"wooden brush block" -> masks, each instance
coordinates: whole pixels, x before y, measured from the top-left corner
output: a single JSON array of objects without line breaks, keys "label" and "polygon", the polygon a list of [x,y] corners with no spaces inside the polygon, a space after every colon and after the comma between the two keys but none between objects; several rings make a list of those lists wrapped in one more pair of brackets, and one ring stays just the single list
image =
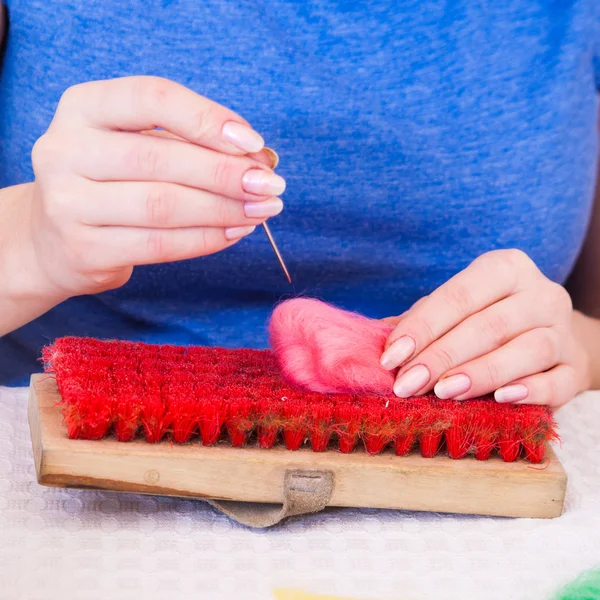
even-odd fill
[{"label": "wooden brush block", "polygon": [[362,448],[350,454],[331,452],[316,453],[309,449],[290,451],[279,446],[265,451],[257,448],[233,448],[225,444],[207,448],[199,442],[179,445],[164,442],[150,444],[142,440],[124,443],[108,437],[100,441],[69,440],[63,425],[59,394],[54,377],[50,375],[34,375],[31,380],[29,408],[29,419],[38,483],[48,486],[95,489],[183,497],[206,498],[282,504],[284,475],[288,469],[325,470],[333,473],[334,485],[329,504],[342,507],[363,507],[516,517],[547,518],[559,517],[562,513],[567,480],[566,472],[549,446],[543,464],[533,465],[523,460],[507,464],[496,455],[483,462],[470,457],[456,460],[443,456],[424,458],[416,454],[401,458],[389,451],[375,456],[367,455]]}]

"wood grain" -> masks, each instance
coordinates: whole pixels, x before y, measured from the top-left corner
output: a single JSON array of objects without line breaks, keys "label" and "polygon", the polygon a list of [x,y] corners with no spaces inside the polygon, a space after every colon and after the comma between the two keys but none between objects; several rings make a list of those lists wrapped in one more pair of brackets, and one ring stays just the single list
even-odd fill
[{"label": "wood grain", "polygon": [[55,379],[49,375],[34,375],[30,382],[29,419],[38,483],[50,486],[85,488],[184,497],[211,498],[272,503],[281,503],[283,499],[282,481],[287,468],[331,470],[336,478],[330,504],[334,506],[382,508],[518,517],[551,518],[562,514],[567,479],[565,471],[550,447],[544,465],[533,465],[525,461],[506,463],[496,456],[482,462],[470,457],[456,460],[441,456],[425,459],[416,454],[399,458],[390,451],[371,457],[361,449],[349,454],[334,452],[316,453],[307,448],[293,452],[281,447],[265,450],[254,448],[233,448],[225,444],[207,448],[198,443],[175,445],[165,442],[150,444],[140,439],[126,444],[109,437],[101,441],[69,440],[62,422],[59,395]]}]

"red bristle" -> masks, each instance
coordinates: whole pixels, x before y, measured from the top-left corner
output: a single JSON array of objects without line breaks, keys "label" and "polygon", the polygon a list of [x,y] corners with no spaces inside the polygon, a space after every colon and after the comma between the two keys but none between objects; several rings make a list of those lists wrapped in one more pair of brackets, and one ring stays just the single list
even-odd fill
[{"label": "red bristle", "polygon": [[67,409],[62,412],[70,437],[93,440],[102,439],[106,434],[112,422],[113,416],[112,400],[109,389],[104,389],[103,382],[72,379],[64,384],[62,392],[63,402],[67,405]]},{"label": "red bristle", "polygon": [[437,454],[443,435],[443,431],[423,432],[420,437],[420,449],[421,455],[425,458],[432,458]]},{"label": "red bristle", "polygon": [[445,431],[444,435],[449,456],[454,459],[464,458],[471,449],[473,445],[474,431],[474,422],[477,411],[477,407],[474,403],[468,402],[456,402],[447,405],[446,409],[449,415],[449,426]]},{"label": "red bristle", "polygon": [[277,439],[281,422],[281,416],[280,412],[281,408],[281,400],[276,405],[266,397],[262,397],[264,392],[261,392],[262,399],[257,403],[257,416],[258,420],[257,435],[258,444],[260,448],[267,449],[271,448],[275,443]]},{"label": "red bristle", "polygon": [[431,395],[407,400],[369,396],[323,395],[299,390],[287,384],[282,378],[273,355],[268,351],[162,346],[116,341],[103,341],[80,338],[62,338],[43,350],[46,371],[54,373],[63,404],[65,423],[69,437],[88,439],[103,437],[113,427],[118,440],[129,441],[141,432],[150,441],[160,441],[168,431],[175,442],[182,443],[193,435],[198,421],[205,444],[216,443],[225,423],[231,445],[243,445],[257,426],[259,446],[270,447],[277,441],[279,430],[287,447],[297,449],[307,434],[315,451],[327,450],[332,432],[336,434],[340,452],[352,452],[360,433],[368,452],[377,453],[392,439],[397,455],[407,455],[418,438],[423,456],[435,456],[445,435],[449,455],[458,459],[473,450],[477,459],[486,460],[497,445],[504,460],[516,460],[523,445],[525,458],[531,462],[542,461],[545,443],[557,438],[552,414],[546,407],[501,405],[488,398],[462,403],[438,400]]},{"label": "red bristle", "polygon": [[82,438],[81,419],[77,405],[68,405],[63,408],[63,420],[67,430],[67,434],[70,439],[86,439]]},{"label": "red bristle", "polygon": [[487,441],[475,440],[474,447],[475,445],[475,450],[474,455],[477,460],[488,460],[494,447],[495,447],[495,443]]},{"label": "red bristle", "polygon": [[400,456],[404,456],[408,455],[411,451],[413,447],[415,442],[416,437],[413,433],[413,435],[405,435],[396,437],[394,441],[394,450],[396,455]]},{"label": "red bristle", "polygon": [[140,424],[141,400],[142,396],[141,383],[130,380],[123,383],[116,392],[115,403],[115,421],[113,427],[116,436],[119,441],[127,442],[132,441],[135,437]]},{"label": "red bristle", "polygon": [[197,412],[198,404],[195,398],[189,392],[182,392],[181,396],[171,398],[168,405],[169,420],[171,424],[171,433],[173,441],[180,444],[188,442],[196,430],[198,425],[198,417]]},{"label": "red bristle", "polygon": [[150,443],[160,442],[170,425],[169,419],[166,413],[166,408],[160,396],[160,392],[156,390],[148,392],[140,411],[140,419],[146,441]]},{"label": "red bristle", "polygon": [[277,439],[279,431],[279,427],[276,425],[259,425],[257,431],[257,439],[259,447],[263,449],[269,449],[273,447]]},{"label": "red bristle", "polygon": [[540,463],[544,460],[545,452],[545,446],[544,442],[534,443],[530,441],[523,441],[522,444],[525,451],[526,458],[532,463],[536,464]]},{"label": "red bristle", "polygon": [[349,453],[353,451],[359,438],[359,434],[362,421],[362,414],[359,406],[352,402],[342,399],[337,404],[334,411],[336,423],[336,431],[339,450],[343,453]]},{"label": "red bristle", "polygon": [[307,416],[308,408],[305,403],[297,400],[286,400],[283,409],[283,422],[282,426],[284,443],[288,450],[296,450],[301,446],[308,434],[308,423]]},{"label": "red bristle", "polygon": [[368,411],[363,421],[363,429],[361,435],[367,453],[374,455],[382,452],[393,438],[395,431],[395,427],[391,421],[392,411],[389,407],[389,401],[385,401],[383,405],[374,403],[369,405],[367,409]]},{"label": "red bristle", "polygon": [[220,398],[215,397],[203,400],[200,405],[199,420],[199,428],[203,444],[207,446],[214,445],[218,440],[220,436],[222,427],[225,421],[227,414],[227,408],[225,402]]},{"label": "red bristle", "polygon": [[454,459],[459,459],[465,456],[471,447],[471,441],[467,433],[458,425],[454,425],[445,431],[445,440],[449,456]]},{"label": "red bristle", "polygon": [[226,429],[232,446],[236,447],[240,447],[246,444],[248,439],[254,428],[255,424],[255,419],[254,410],[255,404],[251,399],[243,397],[229,400],[227,404],[227,408]]},{"label": "red bristle", "polygon": [[497,413],[491,399],[490,401],[471,401],[470,404],[473,408],[473,427],[472,431],[473,435],[472,440],[475,458],[478,460],[487,460],[496,446],[496,442],[498,433],[498,422]]},{"label": "red bristle", "polygon": [[509,432],[501,434],[498,440],[498,446],[499,452],[505,462],[514,462],[518,457],[520,452],[521,446],[520,440],[513,434],[512,436]]},{"label": "red bristle", "polygon": [[416,440],[418,431],[418,419],[414,412],[413,407],[403,400],[393,401],[390,407],[391,414],[390,418],[393,424],[393,441],[395,454],[399,456],[406,456],[411,452]]},{"label": "red bristle", "polygon": [[326,450],[333,432],[332,424],[333,416],[333,405],[323,402],[315,405],[311,405],[311,417],[309,425],[309,437],[313,451],[318,452],[322,452]]}]

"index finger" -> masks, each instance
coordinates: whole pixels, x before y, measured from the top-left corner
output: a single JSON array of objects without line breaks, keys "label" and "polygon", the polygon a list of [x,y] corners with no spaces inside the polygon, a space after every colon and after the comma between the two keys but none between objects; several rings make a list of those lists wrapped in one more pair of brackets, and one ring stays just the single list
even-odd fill
[{"label": "index finger", "polygon": [[520,290],[525,279],[531,279],[532,268],[536,267],[523,253],[508,251],[499,251],[484,255],[474,261],[464,270],[453,277],[408,311],[386,341],[385,350],[381,358],[381,363],[385,368],[394,369],[421,352],[432,343],[447,333],[471,315],[479,312]]},{"label": "index finger", "polygon": [[264,141],[245,119],[225,107],[198,94],[184,86],[163,78],[146,76],[128,77],[84,83],[69,88],[62,96],[54,121],[71,126],[75,123],[101,129],[129,131],[138,131],[161,128],[188,141],[211,149],[230,154],[241,154],[260,152],[264,146]]}]

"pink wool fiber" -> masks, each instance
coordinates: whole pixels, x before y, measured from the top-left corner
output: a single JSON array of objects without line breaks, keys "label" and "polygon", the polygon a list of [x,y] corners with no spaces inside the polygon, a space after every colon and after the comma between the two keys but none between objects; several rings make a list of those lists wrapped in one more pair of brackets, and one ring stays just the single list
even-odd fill
[{"label": "pink wool fiber", "polygon": [[312,391],[322,393],[355,393],[391,395],[396,372],[385,369],[379,364],[386,340],[393,329],[390,325],[353,313],[339,309],[315,299],[298,298],[286,301],[277,306],[272,315],[269,326],[270,342],[284,377],[291,382]]}]

